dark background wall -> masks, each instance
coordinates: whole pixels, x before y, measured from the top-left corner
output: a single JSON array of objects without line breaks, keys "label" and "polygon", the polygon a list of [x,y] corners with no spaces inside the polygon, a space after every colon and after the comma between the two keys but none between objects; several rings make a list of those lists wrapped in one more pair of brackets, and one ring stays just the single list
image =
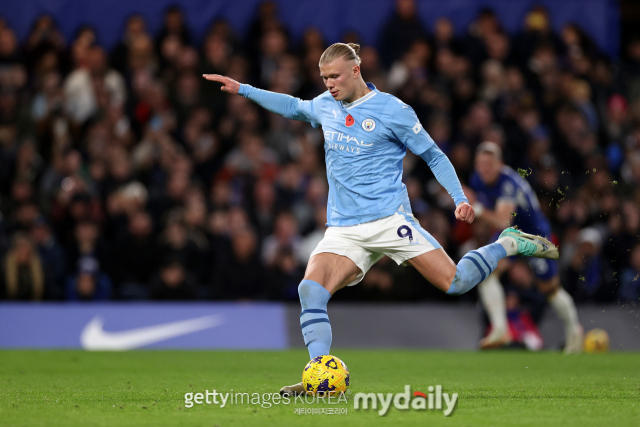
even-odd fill
[{"label": "dark background wall", "polygon": [[[122,33],[123,17],[143,10],[152,34],[160,28],[163,11],[170,5],[178,3],[185,11],[188,22],[198,40],[214,19],[223,18],[229,21],[237,31],[243,32],[253,20],[257,6],[264,0],[102,0],[97,2],[84,0],[19,0],[15,1],[3,1],[0,12],[23,40],[37,15],[46,13],[54,15],[67,39],[71,38],[79,25],[88,24],[96,27],[101,43],[112,48]],[[620,40],[620,22],[619,1],[613,0],[419,0],[419,13],[422,20],[430,28],[438,17],[445,16],[453,20],[458,32],[463,32],[481,7],[492,7],[508,31],[513,33],[521,29],[523,20],[528,10],[536,4],[544,4],[551,12],[554,29],[558,30],[569,21],[577,23],[592,36],[600,48],[613,58],[617,57]],[[394,0],[277,0],[281,18],[286,24],[294,37],[299,37],[308,26],[314,26],[320,29],[329,42],[337,42],[345,31],[356,30],[365,43],[375,43],[379,28],[385,22],[393,8]]]}]

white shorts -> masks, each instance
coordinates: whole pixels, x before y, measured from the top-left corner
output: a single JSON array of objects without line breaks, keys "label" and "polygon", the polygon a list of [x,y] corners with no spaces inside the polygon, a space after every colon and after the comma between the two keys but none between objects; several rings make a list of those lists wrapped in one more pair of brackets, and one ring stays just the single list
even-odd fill
[{"label": "white shorts", "polygon": [[386,254],[399,265],[403,264],[408,260],[425,253],[442,247],[428,232],[423,229],[413,215],[399,210],[394,215],[357,225],[340,227],[329,227],[326,231],[324,236],[310,256],[321,253],[332,253],[350,258],[362,271],[348,286],[352,286],[360,282],[371,267]]}]

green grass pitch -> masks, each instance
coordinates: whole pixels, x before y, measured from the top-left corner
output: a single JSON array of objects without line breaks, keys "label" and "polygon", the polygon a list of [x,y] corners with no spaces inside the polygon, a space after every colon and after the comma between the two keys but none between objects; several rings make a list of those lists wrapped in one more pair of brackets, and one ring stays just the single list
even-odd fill
[{"label": "green grass pitch", "polygon": [[[445,392],[457,392],[459,396],[456,409],[450,417],[444,417],[441,411],[400,411],[392,408],[384,418],[375,411],[354,410],[352,399],[347,404],[279,405],[266,409],[256,405],[230,405],[226,408],[204,404],[185,409],[184,393],[208,390],[267,393],[298,380],[307,358],[306,350],[269,351],[138,351],[117,353],[72,351],[0,351],[0,426],[239,426],[329,426],[419,425],[440,426],[640,426],[640,354],[616,353],[574,356],[564,356],[559,353],[406,351],[386,350],[335,350],[335,355],[343,359],[350,369],[352,392],[398,393],[408,383],[415,390],[426,392],[429,385],[442,385]],[[348,409],[347,415],[298,415],[294,413],[297,407],[340,407]]]}]

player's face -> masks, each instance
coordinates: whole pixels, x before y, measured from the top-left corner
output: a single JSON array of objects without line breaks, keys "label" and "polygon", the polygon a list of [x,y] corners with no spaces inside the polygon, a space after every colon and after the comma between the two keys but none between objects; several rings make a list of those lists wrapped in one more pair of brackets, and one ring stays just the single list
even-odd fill
[{"label": "player's face", "polygon": [[360,71],[354,60],[346,61],[341,57],[331,62],[320,65],[320,74],[323,79],[325,85],[330,92],[334,99],[339,101],[347,99],[351,97],[355,91],[357,80]]},{"label": "player's face", "polygon": [[495,155],[488,153],[481,153],[476,156],[475,161],[475,168],[482,181],[486,184],[493,184],[498,179],[502,166],[502,162]]}]

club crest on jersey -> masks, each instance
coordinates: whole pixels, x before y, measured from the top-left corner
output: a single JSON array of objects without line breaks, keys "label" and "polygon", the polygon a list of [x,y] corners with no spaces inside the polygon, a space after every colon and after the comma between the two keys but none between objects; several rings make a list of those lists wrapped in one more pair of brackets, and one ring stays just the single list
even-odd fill
[{"label": "club crest on jersey", "polygon": [[374,130],[376,126],[376,124],[374,120],[372,119],[365,119],[362,123],[362,127],[364,131],[370,132]]},{"label": "club crest on jersey", "polygon": [[346,116],[345,121],[345,126],[350,127],[355,123],[355,121],[353,117],[350,114]]}]

